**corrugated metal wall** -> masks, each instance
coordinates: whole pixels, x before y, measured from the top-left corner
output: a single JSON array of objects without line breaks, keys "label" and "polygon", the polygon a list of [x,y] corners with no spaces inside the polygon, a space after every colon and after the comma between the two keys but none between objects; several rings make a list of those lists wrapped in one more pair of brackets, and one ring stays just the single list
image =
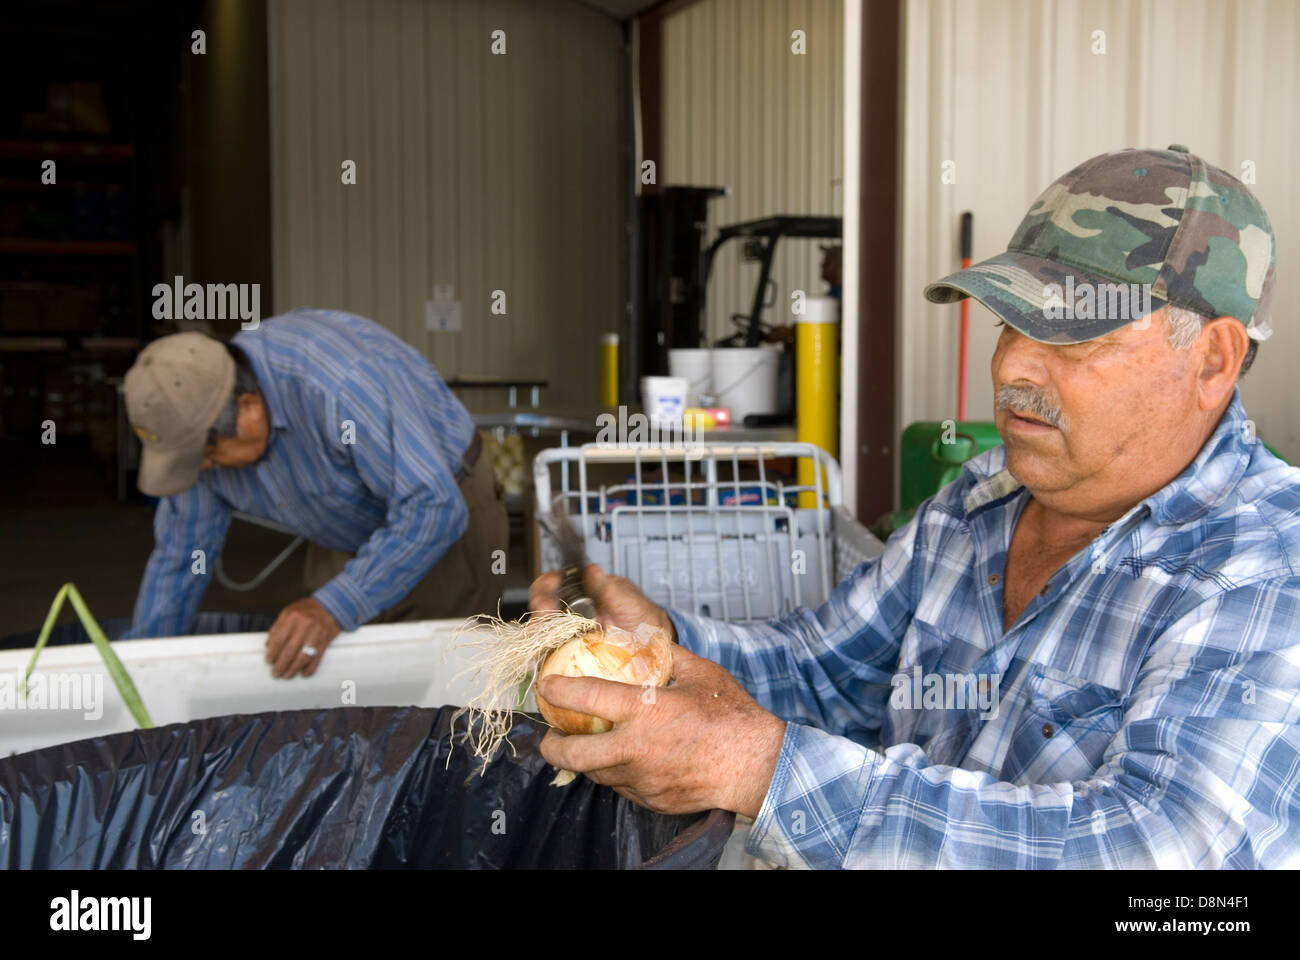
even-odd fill
[{"label": "corrugated metal wall", "polygon": [[[709,228],[776,214],[839,215],[842,209],[843,127],[843,0],[700,0],[663,21],[663,157],[658,173],[662,185],[729,186],[732,195],[711,202]],[[740,262],[738,243],[720,251],[708,297],[707,326],[711,340],[731,331],[730,315],[749,310],[758,273],[758,265]],[[790,292],[800,288],[810,295],[822,295],[826,288],[820,280],[820,257],[814,241],[782,241],[773,267],[777,306],[764,316],[790,322]],[[792,53],[792,32],[806,33],[806,54]]]},{"label": "corrugated metal wall", "polygon": [[[273,0],[269,15],[276,311],[306,304],[350,310],[373,318],[423,350],[445,376],[482,373],[550,379],[549,404],[592,406],[597,401],[597,334],[622,328],[625,284],[625,69],[621,28],[616,21],[573,0]],[[423,306],[435,284],[451,284],[462,303],[463,332],[426,333]],[[490,313],[492,290],[506,291],[506,316]],[[493,30],[506,31],[506,54],[494,55],[490,48]],[[343,160],[356,162],[356,186],[340,183]]]},{"label": "corrugated metal wall", "polygon": [[[925,284],[957,268],[957,218],[966,209],[975,213],[975,260],[1001,252],[1036,194],[1076,162],[1109,150],[1130,146],[1164,147],[1177,142],[1238,177],[1248,159],[1257,165],[1255,191],[1270,214],[1278,245],[1277,286],[1272,310],[1275,335],[1262,345],[1254,368],[1241,385],[1245,405],[1261,436],[1300,463],[1300,380],[1293,371],[1300,352],[1300,326],[1293,307],[1300,297],[1300,116],[1300,5],[1290,0],[906,0],[905,85],[901,242],[903,281],[900,307],[900,427],[910,421],[955,417],[958,307],[929,305],[920,294]],[[992,418],[992,395],[988,366],[996,338],[992,315],[978,304],[972,307],[970,416]],[[957,183],[941,183],[941,165],[948,159],[956,163]],[[1106,54],[1092,54],[1094,30],[1105,30]]]}]

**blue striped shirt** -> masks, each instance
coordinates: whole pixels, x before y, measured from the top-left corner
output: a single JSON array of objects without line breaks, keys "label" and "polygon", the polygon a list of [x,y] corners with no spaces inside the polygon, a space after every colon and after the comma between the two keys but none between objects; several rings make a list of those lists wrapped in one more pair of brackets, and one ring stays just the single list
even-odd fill
[{"label": "blue striped shirt", "polygon": [[468,512],[454,476],[473,435],[472,418],[423,355],[375,322],[348,313],[304,308],[265,321],[233,338],[252,364],[268,411],[270,430],[268,449],[256,463],[244,468],[210,467],[188,491],[160,500],[154,522],[156,545],[145,569],[128,638],[186,634],[194,621],[234,510],[281,523],[321,546],[356,554],[340,574],[313,594],[346,631],[357,628],[403,598],[468,527]]},{"label": "blue striped shirt", "polygon": [[1300,470],[1287,466],[1256,441],[1236,395],[1216,430],[1183,474],[1125,514],[1055,573],[1008,631],[1003,630],[1002,576],[1015,523],[1030,494],[1006,470],[1001,446],[967,462],[959,478],[921,506],[912,522],[891,536],[881,556],[858,567],[823,606],[747,627],[672,612],[682,644],[729,669],[763,706],[789,722],[773,779],[748,841],[749,852],[779,864],[813,867],[921,868],[1300,867]]}]

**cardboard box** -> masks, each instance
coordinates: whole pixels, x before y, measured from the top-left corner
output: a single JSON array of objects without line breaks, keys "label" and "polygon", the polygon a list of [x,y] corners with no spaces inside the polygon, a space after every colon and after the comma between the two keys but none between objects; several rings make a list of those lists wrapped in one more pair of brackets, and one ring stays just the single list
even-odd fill
[{"label": "cardboard box", "polygon": [[44,287],[36,284],[7,284],[0,288],[0,332],[11,333],[39,333],[41,329]]},{"label": "cardboard box", "polygon": [[93,333],[98,325],[98,290],[93,287],[53,287],[45,303],[43,330],[50,333]]}]

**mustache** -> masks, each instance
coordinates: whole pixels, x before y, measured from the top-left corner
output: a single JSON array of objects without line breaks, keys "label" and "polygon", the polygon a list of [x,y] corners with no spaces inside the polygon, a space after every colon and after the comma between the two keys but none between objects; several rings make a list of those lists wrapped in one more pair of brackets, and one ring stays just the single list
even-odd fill
[{"label": "mustache", "polygon": [[1044,391],[1035,387],[1006,384],[998,389],[995,400],[996,409],[1001,410],[1013,408],[1027,415],[1040,420],[1058,429],[1064,429],[1064,416],[1060,406],[1050,400]]}]

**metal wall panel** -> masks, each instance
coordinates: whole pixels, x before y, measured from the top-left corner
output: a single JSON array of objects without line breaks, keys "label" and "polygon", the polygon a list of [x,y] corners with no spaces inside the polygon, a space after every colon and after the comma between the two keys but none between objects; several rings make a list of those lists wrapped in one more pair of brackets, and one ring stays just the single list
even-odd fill
[{"label": "metal wall panel", "polygon": [[[621,328],[624,313],[626,157],[624,151],[626,69],[621,27],[614,19],[572,0],[273,0],[269,16],[271,83],[275,310],[305,305],[346,309],[371,317],[425,352],[444,375],[482,374],[549,379],[548,405],[594,407],[598,399],[598,334]],[[463,332],[425,332],[423,307],[435,284],[451,284],[462,303]],[[346,158],[357,162],[357,185],[341,184],[341,164]],[[493,290],[506,292],[506,316],[490,313]],[[506,54],[491,53],[491,34],[506,32]]]},{"label": "metal wall panel", "polygon": [[[964,209],[975,212],[975,260],[1001,252],[1032,201],[1051,181],[1082,159],[1127,146],[1163,148],[1177,142],[1240,178],[1245,161],[1256,163],[1255,192],[1270,214],[1278,246],[1277,284],[1272,311],[1275,335],[1261,346],[1253,371],[1241,382],[1245,405],[1261,436],[1300,464],[1300,379],[1293,374],[1300,342],[1294,307],[1300,292],[1300,164],[1300,4],[1282,0],[907,0],[904,31],[905,87],[901,243],[903,284],[899,313],[900,429],[908,422],[955,417],[958,307],[929,305],[921,296],[924,285],[958,267],[957,220]],[[988,367],[996,338],[993,315],[977,304],[972,307],[970,417],[992,418],[992,391]],[[941,183],[941,166],[946,159],[956,162],[957,183]],[[1094,30],[1105,30],[1106,53],[1093,54]]]},{"label": "metal wall panel", "polygon": [[[663,155],[658,172],[660,184],[726,186],[732,195],[711,202],[709,228],[776,214],[840,215],[842,209],[843,129],[843,0],[701,0],[665,18],[663,25]],[[741,262],[737,243],[721,250],[708,295],[706,327],[711,340],[733,331],[729,316],[750,310],[758,265]],[[800,288],[810,295],[823,295],[826,287],[820,280],[820,255],[814,241],[782,241],[773,266],[777,305],[764,317],[790,323],[790,292]],[[792,52],[792,32],[805,31],[806,54]]]}]

